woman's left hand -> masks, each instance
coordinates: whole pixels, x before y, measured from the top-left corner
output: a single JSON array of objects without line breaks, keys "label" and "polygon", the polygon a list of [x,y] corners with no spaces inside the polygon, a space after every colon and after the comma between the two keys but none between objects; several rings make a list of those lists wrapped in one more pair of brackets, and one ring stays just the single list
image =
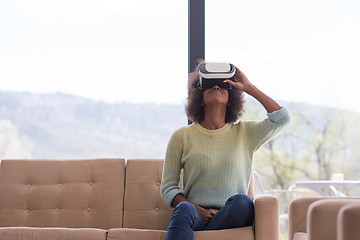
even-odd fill
[{"label": "woman's left hand", "polygon": [[236,66],[236,71],[234,77],[234,81],[227,79],[223,81],[226,82],[233,86],[233,87],[238,89],[249,94],[250,94],[254,86],[253,86],[243,72],[241,72]]}]

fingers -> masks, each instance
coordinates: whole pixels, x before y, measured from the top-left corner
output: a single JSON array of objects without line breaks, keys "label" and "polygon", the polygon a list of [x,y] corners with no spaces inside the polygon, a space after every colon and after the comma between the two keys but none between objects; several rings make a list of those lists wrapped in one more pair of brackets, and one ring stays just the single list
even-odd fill
[{"label": "fingers", "polygon": [[218,211],[219,210],[211,209],[210,209],[210,213],[213,217]]},{"label": "fingers", "polygon": [[208,209],[207,211],[206,209],[206,214],[204,215],[203,220],[206,225],[211,221],[213,217],[218,211],[219,210],[213,209]]},{"label": "fingers", "polygon": [[236,78],[246,78],[245,74],[238,68],[236,66],[235,77]]},{"label": "fingers", "polygon": [[210,221],[211,221],[212,217],[213,216],[207,216],[203,218],[203,220],[206,226]]},{"label": "fingers", "polygon": [[241,90],[242,92],[243,90],[243,83],[240,81],[239,80],[235,81],[235,82],[228,79],[223,81],[227,83],[228,83],[233,86],[233,87]]},{"label": "fingers", "polygon": [[234,86],[234,82],[228,79],[227,79],[222,82],[224,82],[228,83],[233,86]]},{"label": "fingers", "polygon": [[218,210],[214,209],[210,209],[207,211],[211,214],[207,216],[205,221],[203,222],[207,225],[208,225],[214,216],[217,214]]},{"label": "fingers", "polygon": [[215,215],[216,214],[217,214],[219,210],[213,209],[207,209],[209,210],[205,210],[201,216],[202,219],[205,225],[208,225],[212,219]]}]

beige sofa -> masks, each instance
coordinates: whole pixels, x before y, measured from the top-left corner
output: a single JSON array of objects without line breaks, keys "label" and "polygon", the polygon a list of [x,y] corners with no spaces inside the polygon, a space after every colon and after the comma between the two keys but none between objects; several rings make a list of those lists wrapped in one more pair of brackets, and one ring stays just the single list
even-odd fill
[{"label": "beige sofa", "polygon": [[289,215],[289,240],[353,240],[360,239],[360,198],[352,197],[305,197],[296,199],[290,204]]},{"label": "beige sofa", "polygon": [[[0,168],[0,240],[39,240],[43,239],[52,240],[78,240],[165,239],[166,231],[172,211],[163,201],[159,193],[163,164],[163,160],[133,159],[126,161],[122,159],[91,159],[87,160],[2,160]],[[214,231],[200,231],[194,233],[194,239],[223,239],[254,240],[278,240],[278,199],[271,196],[263,196],[255,199],[255,230],[251,227]],[[248,195],[253,196],[251,190]]]}]

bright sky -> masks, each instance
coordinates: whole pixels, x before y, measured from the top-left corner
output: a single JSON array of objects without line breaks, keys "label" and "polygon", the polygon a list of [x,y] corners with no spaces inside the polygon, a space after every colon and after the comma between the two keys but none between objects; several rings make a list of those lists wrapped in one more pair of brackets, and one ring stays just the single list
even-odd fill
[{"label": "bright sky", "polygon": [[[182,103],[186,100],[187,72],[187,1],[151,0],[122,1],[114,0],[102,1],[86,0],[0,0],[0,91],[62,92],[110,102],[116,101],[170,103]],[[360,111],[359,98],[357,92],[360,86],[360,33],[358,25],[360,21],[360,0],[308,0],[298,1],[280,0],[270,1],[206,0],[206,61],[229,61],[238,66],[256,86],[276,99],[347,108]]]}]

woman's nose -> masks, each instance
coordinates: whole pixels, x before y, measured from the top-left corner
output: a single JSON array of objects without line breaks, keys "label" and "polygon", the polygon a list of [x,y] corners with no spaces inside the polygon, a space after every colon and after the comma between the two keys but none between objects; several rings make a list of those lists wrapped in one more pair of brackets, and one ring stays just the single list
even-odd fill
[{"label": "woman's nose", "polygon": [[218,85],[214,85],[212,88],[212,89],[217,90],[221,89],[220,88]]}]

